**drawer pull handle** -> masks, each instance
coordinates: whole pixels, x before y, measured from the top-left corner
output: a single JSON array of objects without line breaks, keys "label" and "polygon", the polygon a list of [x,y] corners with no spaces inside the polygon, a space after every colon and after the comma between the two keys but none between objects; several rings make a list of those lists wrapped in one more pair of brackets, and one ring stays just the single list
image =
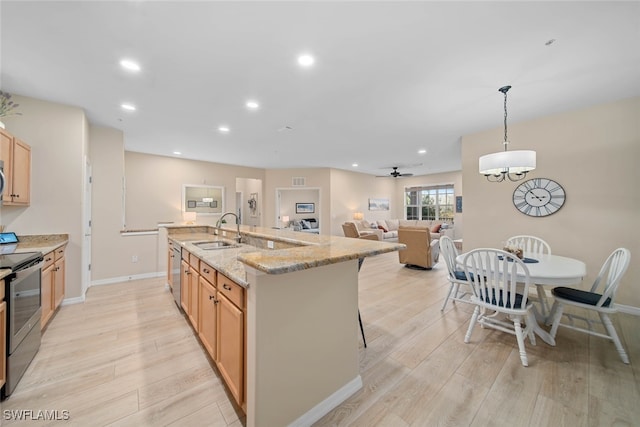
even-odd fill
[{"label": "drawer pull handle", "polygon": [[214,300],[215,302],[215,296],[211,295],[209,297],[210,300]]},{"label": "drawer pull handle", "polygon": [[231,291],[232,289],[229,285],[225,284],[223,284],[223,288],[226,290]]},{"label": "drawer pull handle", "polygon": [[204,268],[203,267],[203,271],[207,274],[211,273],[210,272],[208,269]]}]

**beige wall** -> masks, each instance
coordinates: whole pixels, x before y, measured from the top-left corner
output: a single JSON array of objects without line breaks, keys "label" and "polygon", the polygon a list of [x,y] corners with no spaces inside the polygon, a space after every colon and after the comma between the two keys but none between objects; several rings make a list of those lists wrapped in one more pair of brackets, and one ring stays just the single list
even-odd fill
[{"label": "beige wall", "polygon": [[563,186],[567,195],[565,205],[555,215],[539,218],[529,217],[516,210],[512,202],[512,194],[518,182],[489,183],[478,172],[478,159],[481,155],[501,150],[503,127],[463,137],[462,156],[464,196],[464,250],[485,246],[495,247],[512,234],[529,234],[539,236],[550,244],[554,253],[586,261],[588,274],[583,283],[585,287],[590,286],[607,256],[616,248],[623,247],[630,249],[632,256],[631,264],[619,290],[617,303],[640,307],[640,229],[637,222],[640,217],[640,169],[637,164],[640,157],[640,98],[633,98],[520,123],[509,123],[509,135],[512,149],[532,149],[537,151],[537,169],[529,174],[528,178],[543,177],[555,180]]},{"label": "beige wall", "polygon": [[330,180],[330,169],[326,168],[319,168],[315,169],[287,169],[265,170],[265,194],[263,207],[263,226],[268,227],[279,226],[276,216],[276,193],[277,189],[292,188],[292,177],[306,177],[306,187],[316,188],[320,188],[320,200],[316,207],[316,211],[313,216],[317,218],[321,225],[321,234],[329,234],[329,229],[324,225],[329,222],[330,214],[330,199],[331,195]]},{"label": "beige wall", "polygon": [[22,115],[3,118],[7,130],[30,145],[32,150],[31,203],[29,207],[20,207],[6,206],[0,208],[2,221],[8,230],[20,234],[50,234],[67,233],[70,240],[66,250],[66,290],[65,299],[81,298],[82,294],[81,277],[81,262],[83,239],[82,220],[83,198],[83,167],[88,138],[86,117],[82,109],[21,96],[14,95],[14,100],[19,104]]},{"label": "beige wall", "polygon": [[[241,178],[236,178],[236,192],[240,192],[242,195],[242,206],[240,206],[241,214],[242,224],[260,226],[262,225],[262,207],[264,198],[263,189],[263,183],[261,179]],[[256,216],[252,216],[251,213],[248,202],[253,192],[257,194],[258,205],[256,211]],[[238,207],[236,207],[236,212],[238,211]]]}]

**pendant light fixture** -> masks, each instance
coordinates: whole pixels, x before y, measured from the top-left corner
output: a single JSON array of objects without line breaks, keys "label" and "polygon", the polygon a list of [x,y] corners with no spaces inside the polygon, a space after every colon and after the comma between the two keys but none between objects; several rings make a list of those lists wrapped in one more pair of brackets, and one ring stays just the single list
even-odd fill
[{"label": "pendant light fixture", "polygon": [[504,182],[507,178],[511,181],[518,181],[524,178],[528,172],[536,168],[536,152],[531,150],[524,150],[508,151],[507,122],[507,93],[512,86],[505,86],[497,89],[504,94],[504,132],[503,151],[482,156],[479,159],[479,172],[484,175],[491,182]]}]

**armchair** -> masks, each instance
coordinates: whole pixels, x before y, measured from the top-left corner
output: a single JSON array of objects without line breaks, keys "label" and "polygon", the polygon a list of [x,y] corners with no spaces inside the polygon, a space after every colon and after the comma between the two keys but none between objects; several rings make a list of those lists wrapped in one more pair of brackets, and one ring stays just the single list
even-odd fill
[{"label": "armchair", "polygon": [[381,240],[378,235],[379,234],[373,233],[361,233],[353,222],[344,222],[342,226],[345,237],[356,238],[366,239],[371,240]]},{"label": "armchair", "polygon": [[438,239],[432,240],[430,231],[428,227],[406,227],[400,226],[398,230],[398,242],[407,245],[406,249],[399,251],[399,262],[410,268],[426,269],[430,269],[438,262],[439,254],[439,243]]}]

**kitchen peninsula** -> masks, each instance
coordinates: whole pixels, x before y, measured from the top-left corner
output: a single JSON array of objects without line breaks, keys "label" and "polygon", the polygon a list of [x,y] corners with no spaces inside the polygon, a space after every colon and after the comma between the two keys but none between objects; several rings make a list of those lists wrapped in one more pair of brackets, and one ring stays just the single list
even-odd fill
[{"label": "kitchen peninsula", "polygon": [[[214,226],[168,226],[161,228],[160,239],[181,247],[183,266],[188,265],[188,271],[197,274],[194,261],[202,271],[199,301],[216,300],[215,308],[200,308],[198,313],[203,330],[208,326],[201,321],[207,318],[207,310],[222,310],[227,298],[222,293],[232,285],[239,286],[244,298],[236,302],[243,317],[244,339],[243,347],[244,373],[240,392],[231,385],[223,370],[219,369],[234,396],[246,412],[247,426],[310,425],[362,387],[358,361],[358,258],[404,249],[402,244],[319,235],[276,229],[247,226],[240,226],[241,244],[233,244],[237,227],[224,225],[216,237]],[[202,249],[198,242],[225,241],[232,245],[219,249]],[[217,279],[206,280],[213,268],[217,273]],[[211,280],[218,281],[217,295],[208,293],[216,290]],[[200,332],[201,342],[209,350]],[[219,313],[217,328],[221,330]]]}]

